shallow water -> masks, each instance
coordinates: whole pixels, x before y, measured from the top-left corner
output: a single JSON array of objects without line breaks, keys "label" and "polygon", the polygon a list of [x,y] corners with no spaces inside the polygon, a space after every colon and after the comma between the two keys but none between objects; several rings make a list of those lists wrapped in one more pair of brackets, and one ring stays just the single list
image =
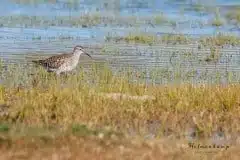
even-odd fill
[{"label": "shallow water", "polygon": [[[25,28],[23,27],[0,27],[0,38],[1,56],[6,63],[26,63],[30,65],[29,60],[37,58],[41,55],[47,56],[63,51],[71,51],[73,46],[79,44],[88,47],[87,51],[93,55],[96,63],[108,62],[116,70],[127,65],[132,66],[136,72],[145,72],[142,79],[147,79],[151,82],[157,83],[174,82],[182,79],[192,82],[216,82],[216,76],[220,83],[235,82],[239,82],[240,78],[239,70],[240,56],[240,47],[235,47],[227,48],[220,50],[221,58],[216,64],[212,63],[208,63],[203,60],[210,52],[208,48],[200,49],[199,51],[197,44],[185,45],[155,45],[151,46],[120,43],[105,42],[105,36],[109,35],[121,36],[136,31],[136,27],[132,26],[109,25],[107,26],[100,25],[87,28],[49,26],[48,28],[39,26]],[[98,10],[110,15],[115,14],[122,16],[129,16],[133,15],[140,16],[152,16],[162,12],[167,15],[170,20],[176,21],[176,26],[161,25],[153,26],[146,23],[137,28],[138,32],[146,32],[157,35],[161,35],[167,33],[181,33],[196,37],[206,35],[213,35],[219,32],[230,33],[240,36],[239,28],[235,26],[227,25],[217,28],[207,24],[212,19],[214,14],[209,12],[201,12],[193,9],[193,3],[189,0],[182,1],[168,0],[160,1],[156,0],[148,1],[144,0],[140,1],[135,0],[129,1],[120,1],[114,5],[111,3],[106,4],[102,1],[81,0],[72,6],[63,0],[56,3],[28,4],[17,4],[7,0],[2,0],[0,8],[0,15],[4,16],[25,15],[47,16],[54,19],[55,16],[76,16]],[[240,4],[240,2],[235,0],[228,1],[218,0],[209,2],[205,0],[201,1],[206,5],[212,7],[220,6],[220,12]],[[80,61],[83,65],[93,63],[86,58]],[[154,70],[155,79],[151,75]],[[65,37],[63,40],[57,37]],[[185,9],[183,13],[180,10]]]}]

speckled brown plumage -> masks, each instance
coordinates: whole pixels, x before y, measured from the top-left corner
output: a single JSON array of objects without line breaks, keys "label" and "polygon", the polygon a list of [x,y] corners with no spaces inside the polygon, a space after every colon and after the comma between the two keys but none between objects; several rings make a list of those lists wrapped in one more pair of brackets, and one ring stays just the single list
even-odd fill
[{"label": "speckled brown plumage", "polygon": [[80,55],[83,53],[87,55],[91,58],[92,58],[89,54],[84,51],[82,46],[75,46],[73,52],[71,53],[66,53],[58,55],[53,56],[43,60],[36,60],[32,61],[32,62],[41,66],[45,68],[49,72],[55,72],[58,74],[60,74],[62,72],[70,71],[74,69],[77,65],[78,64]]},{"label": "speckled brown plumage", "polygon": [[67,59],[68,57],[69,59],[72,55],[72,53],[70,54],[66,54],[56,55],[48,58],[44,60],[31,61],[33,62],[44,67],[48,67],[54,69],[56,69],[60,67]]}]

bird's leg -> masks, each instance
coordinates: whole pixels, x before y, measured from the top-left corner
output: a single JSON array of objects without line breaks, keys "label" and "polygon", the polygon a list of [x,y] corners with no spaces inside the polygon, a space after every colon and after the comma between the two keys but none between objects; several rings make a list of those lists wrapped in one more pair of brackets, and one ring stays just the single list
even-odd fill
[{"label": "bird's leg", "polygon": [[67,79],[68,77],[68,73],[66,72],[62,73],[64,74],[64,78]]},{"label": "bird's leg", "polygon": [[59,77],[61,73],[61,71],[59,70],[57,70],[56,73],[57,76]]}]

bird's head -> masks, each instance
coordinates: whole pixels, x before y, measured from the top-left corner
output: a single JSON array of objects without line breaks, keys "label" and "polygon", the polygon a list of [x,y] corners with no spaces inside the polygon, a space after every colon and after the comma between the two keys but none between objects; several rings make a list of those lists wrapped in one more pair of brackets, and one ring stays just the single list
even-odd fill
[{"label": "bird's head", "polygon": [[74,47],[73,53],[75,54],[79,54],[80,55],[84,53],[85,54],[91,58],[92,58],[89,54],[85,52],[83,47],[79,45],[78,45]]}]

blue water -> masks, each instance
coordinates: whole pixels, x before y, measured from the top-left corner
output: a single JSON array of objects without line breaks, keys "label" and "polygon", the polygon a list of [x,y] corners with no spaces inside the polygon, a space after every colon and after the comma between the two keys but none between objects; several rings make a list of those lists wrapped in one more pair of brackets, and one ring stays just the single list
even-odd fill
[{"label": "blue water", "polygon": [[[119,1],[119,5],[116,7],[111,7],[110,3],[107,7],[103,3],[108,1],[86,0],[80,0],[74,4],[77,7],[69,7],[68,1],[60,0],[54,4],[50,3],[30,4],[18,4],[8,0],[2,0],[0,7],[0,15],[3,16],[25,15],[32,16],[46,16],[50,17],[61,16],[80,16],[78,15],[99,11],[107,11],[110,15],[112,11],[117,10],[119,16],[130,16],[132,15],[141,17],[146,16],[150,17],[157,14],[162,13],[168,17],[168,19],[176,22],[176,27],[168,26],[157,26],[153,27],[146,25],[141,26],[139,30],[141,31],[145,31],[157,34],[164,33],[179,33],[197,35],[212,35],[218,32],[227,32],[239,35],[239,27],[225,25],[225,26],[216,28],[208,24],[215,15],[212,13],[200,12],[192,10],[186,10],[193,7],[191,6],[197,2],[190,0],[181,1],[169,0],[130,0],[132,1],[126,0]],[[14,33],[13,37],[18,33],[19,37],[24,36],[27,38],[33,36],[39,36],[43,37],[50,36],[57,36],[61,33],[62,36],[82,36],[85,38],[89,38],[93,37],[98,38],[102,38],[109,32],[114,31],[123,35],[124,33],[133,32],[136,28],[126,29],[123,34],[122,29],[120,26],[109,27],[107,31],[106,28],[101,26],[89,29],[64,27],[58,28],[59,27],[42,28],[34,27],[37,29],[20,29],[14,28],[8,29]],[[240,1],[236,0],[227,1],[221,0],[212,1],[202,0],[201,2],[207,6],[222,7],[227,6],[240,5]],[[0,28],[1,36],[7,35],[10,33],[4,31],[7,29]],[[180,12],[184,7],[185,11],[182,13]]]}]

